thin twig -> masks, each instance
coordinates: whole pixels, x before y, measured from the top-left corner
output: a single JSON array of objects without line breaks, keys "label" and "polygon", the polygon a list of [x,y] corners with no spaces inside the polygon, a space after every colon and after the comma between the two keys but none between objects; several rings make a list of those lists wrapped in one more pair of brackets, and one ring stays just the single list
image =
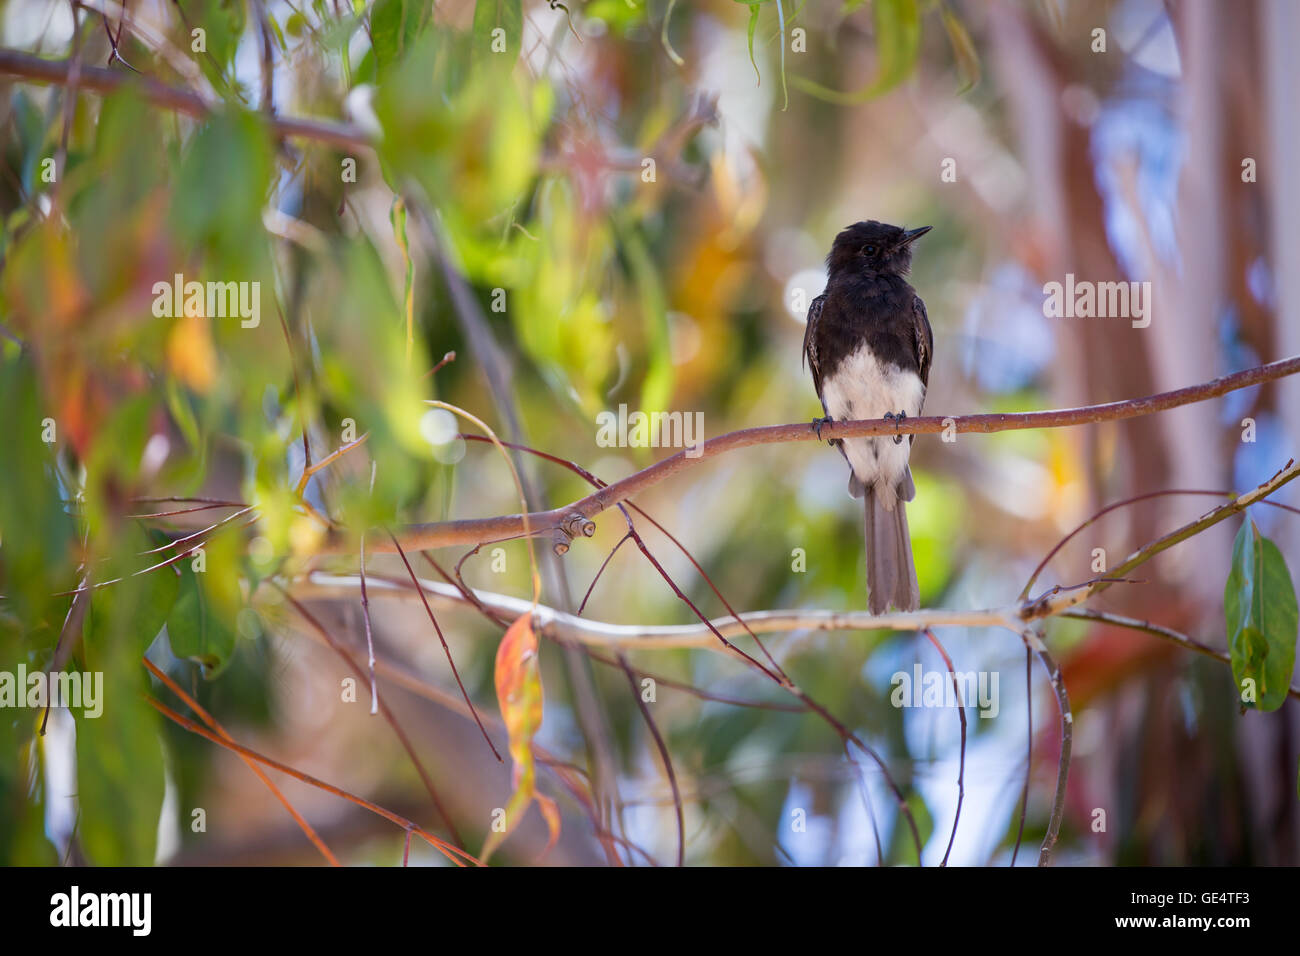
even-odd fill
[{"label": "thin twig", "polygon": [[304,454],[304,475],[297,488],[298,496],[302,495],[312,464],[312,460],[309,437],[309,430],[292,339],[283,311],[276,296],[277,313],[288,351],[299,414],[302,419],[302,438]]},{"label": "thin twig", "polygon": [[668,748],[641,693],[633,672],[624,652],[619,651],[617,656],[618,662],[626,677],[634,699],[651,734],[668,778],[673,799],[677,832],[677,849],[676,864],[679,868],[684,865],[684,848],[685,842],[683,805],[677,778]]},{"label": "thin twig", "polygon": [[[84,583],[76,588],[61,592],[54,592],[53,597],[68,596],[90,590],[96,590],[118,584],[130,578],[144,575],[173,565],[191,556],[211,539],[207,538],[202,542],[165,560],[144,568],[116,578],[101,582]],[[240,528],[245,528],[260,520],[259,516],[253,515]]]},{"label": "thin twig", "polygon": [[[365,536],[363,533],[360,540],[360,552],[359,571],[361,579],[361,603],[365,628],[370,679],[371,705],[370,714],[375,715],[378,711],[378,693],[375,672],[376,657],[375,656],[368,596],[365,575]],[[371,465],[370,492],[372,495],[378,461],[372,460]]]},{"label": "thin twig", "polygon": [[[788,677],[764,644],[739,615],[689,549],[661,523],[632,501],[626,501],[626,506],[645,519],[671,542],[688,560],[731,616],[757,645],[775,672],[784,680],[789,681]],[[507,447],[536,456],[560,465],[577,474],[596,488],[606,488],[609,484],[574,462],[524,445],[506,442]],[[481,436],[461,435],[464,440],[485,441]],[[577,614],[583,613],[581,607]]]},{"label": "thin twig", "polygon": [[1021,794],[1019,823],[1010,866],[1014,867],[1022,844],[1027,814],[1027,807],[1032,766],[1033,750],[1033,722],[1032,671],[1033,655],[1027,643],[1025,648],[1026,678],[1027,738],[1027,748],[1025,776]]},{"label": "thin twig", "polygon": [[[1231,665],[1231,657],[1226,653],[1199,642],[1173,629],[1148,621],[1131,618],[1108,612],[1086,609],[1076,608],[1062,612],[1061,617],[1088,620],[1151,634],[1183,648],[1211,658],[1220,662]],[[1300,688],[1291,685],[1286,693],[1290,697],[1300,700]]]},{"label": "thin twig", "polygon": [[[419,758],[408,736],[387,705],[381,699],[380,711],[411,760],[447,830],[458,844],[463,843],[450,817],[433,782]],[[365,673],[347,650],[335,637],[305,606],[275,581],[271,584],[290,602],[298,613],[339,657],[360,677],[365,678]]]},{"label": "thin twig", "polygon": [[455,351],[448,351],[439,362],[425,373],[421,378],[428,378],[434,375],[449,363],[455,361],[457,356]]},{"label": "thin twig", "polygon": [[1300,468],[1292,458],[1270,478],[1256,487],[1137,550],[1109,573],[1112,578],[1099,580],[1087,587],[1069,593],[1022,604],[1020,618],[1026,622],[1056,615],[1087,600],[1110,587],[1113,579],[1121,578],[1161,553],[1215,525],[1243,511],[1251,505],[1263,500],[1281,487],[1300,476]]},{"label": "thin twig", "polygon": [[[422,588],[418,591],[425,609],[439,639],[456,682],[485,740],[498,762],[503,762],[503,759],[493,743],[466,690],[444,635]],[[413,583],[418,584],[418,579],[399,543],[398,552]]]},{"label": "thin twig", "polygon": [[[656,685],[679,690],[701,700],[745,708],[793,713],[807,712],[808,707],[801,703],[787,704],[769,701],[742,699],[703,690],[685,682],[679,681],[639,668],[632,668],[638,677],[647,677],[653,680]],[[603,655],[588,647],[584,649],[590,658],[602,664],[616,667],[620,666],[617,660]]]},{"label": "thin twig", "polygon": [[[328,466],[348,452],[364,443],[369,438],[369,432],[366,432],[353,441],[335,450],[314,464],[311,463],[309,458],[296,488],[296,493],[302,495],[310,478]],[[304,442],[306,433],[304,428]]]},{"label": "thin twig", "polygon": [[967,734],[967,719],[965,711],[965,702],[961,696],[961,690],[951,658],[932,630],[927,628],[923,632],[942,657],[947,668],[953,686],[960,724],[960,758],[957,782],[958,788],[958,798],[949,842],[940,866],[947,867],[957,830],[964,796],[964,775]]},{"label": "thin twig", "polygon": [[633,539],[643,554],[682,602],[686,604],[705,626],[728,650],[742,658],[763,673],[780,686],[792,687],[789,678],[783,678],[726,638],[721,631],[707,618],[681,589],[648,549],[638,534],[633,533]]},{"label": "thin twig", "polygon": [[1031,647],[1043,665],[1057,699],[1061,722],[1061,737],[1057,784],[1047,829],[1037,862],[1040,867],[1048,865],[1052,851],[1057,841],[1064,814],[1067,784],[1073,737],[1073,717],[1067,693],[1059,666],[1047,649],[1040,632],[1031,627],[1021,632],[1027,646]]},{"label": "thin twig", "polygon": [[[403,667],[393,661],[398,655],[389,654],[377,657],[376,669],[383,678],[412,693],[466,719],[471,719],[470,710],[461,696],[437,686],[414,674],[407,663],[402,662]],[[592,825],[594,833],[603,845],[609,840],[620,842],[647,857],[644,850],[612,834],[605,828],[596,814],[589,797],[564,769],[568,766],[535,743],[533,749],[540,762],[557,777],[578,803]],[[336,651],[340,648],[325,631],[312,629],[311,633],[319,643]],[[485,712],[484,719],[504,734],[505,730],[503,719],[494,714]],[[389,582],[410,589],[408,581]],[[367,579],[373,583],[375,577],[369,574]],[[355,670],[357,666],[349,660]]]},{"label": "thin twig", "polygon": [[434,836],[413,822],[374,803],[266,756],[233,741],[226,739],[182,716],[155,699],[146,695],[145,701],[174,723],[227,749],[284,773],[302,782],[338,796],[387,819],[409,832],[415,833],[457,865],[463,867],[465,861],[480,865],[477,859],[465,851]]},{"label": "thin twig", "polygon": [[463,597],[484,615],[489,621],[502,627],[508,627],[509,621],[489,609],[479,601],[473,589],[467,586],[462,579],[458,583],[453,580],[434,557],[429,552],[421,552],[422,556],[438,573],[447,583],[457,588]]},{"label": "thin twig", "polygon": [[150,519],[164,517],[171,517],[228,507],[237,506],[228,503],[218,504],[198,505],[188,508],[160,512],[128,514],[123,516],[132,519]]},{"label": "thin twig", "polygon": [[[1020,593],[1020,600],[1027,600],[1031,588],[1051,560],[1067,543],[1084,530],[1094,524],[1102,517],[1118,509],[1151,499],[1168,496],[1208,496],[1231,499],[1235,492],[1225,491],[1190,489],[1165,489],[1137,495],[1108,505],[1099,510],[1068,533],[1048,552],[1036,567]],[[1269,500],[1261,503],[1300,515],[1300,508]]]},{"label": "thin twig", "polygon": [[[312,827],[298,812],[280,790],[251,757],[239,753],[240,758],[258,777],[285,808],[304,833],[333,867],[341,864]],[[153,664],[147,657],[143,657],[142,662],[149,672],[171,690],[177,696],[213,731],[227,741],[234,741],[228,732],[199,704],[167,675]]]},{"label": "thin twig", "polygon": [[[688,683],[675,680],[643,669],[633,668],[638,677],[650,677],[658,685],[682,691],[703,700],[747,708],[797,713],[806,711],[807,707],[801,704],[785,704],[769,701],[748,700],[704,691]],[[436,559],[426,552],[421,554],[447,583],[456,588],[467,603],[472,604],[490,623],[505,628],[511,622],[479,601],[473,589],[462,583],[458,585]],[[580,645],[590,659],[609,666],[620,667],[619,660],[602,655],[588,646]],[[404,581],[399,584],[406,588],[414,588],[409,582]],[[389,579],[384,579],[393,584],[400,583]]]},{"label": "thin twig", "polygon": [[582,615],[597,583],[608,565],[623,544],[630,540],[632,536],[630,531],[622,536],[606,557],[591,582],[576,612],[578,616]]},{"label": "thin twig", "polygon": [[369,604],[365,573],[365,538],[364,533],[361,538],[359,571],[361,582],[361,604],[365,628],[371,700],[370,713],[375,716],[378,712],[378,693],[375,672],[375,657]]}]

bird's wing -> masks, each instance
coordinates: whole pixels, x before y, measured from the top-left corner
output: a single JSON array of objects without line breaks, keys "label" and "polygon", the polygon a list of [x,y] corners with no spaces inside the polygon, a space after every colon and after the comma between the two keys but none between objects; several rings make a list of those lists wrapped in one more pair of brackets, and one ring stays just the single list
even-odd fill
[{"label": "bird's wing", "polygon": [[913,329],[918,371],[919,376],[923,384],[928,386],[928,378],[933,356],[933,335],[924,303],[919,296],[915,296],[913,302]]},{"label": "bird's wing", "polygon": [[[924,387],[928,388],[928,379],[933,357],[933,336],[924,301],[918,296],[914,296],[913,305],[913,331],[918,373]],[[916,435],[909,436],[909,444],[914,443]],[[906,477],[910,485],[910,470]],[[911,496],[904,496],[904,500],[911,500]],[[921,400],[924,404],[924,393]]]},{"label": "bird's wing", "polygon": [[821,315],[825,300],[824,294],[813,299],[808,309],[803,346],[803,355],[811,371],[817,395],[820,399],[822,395],[822,384],[820,366],[817,351],[817,342],[816,327]]}]

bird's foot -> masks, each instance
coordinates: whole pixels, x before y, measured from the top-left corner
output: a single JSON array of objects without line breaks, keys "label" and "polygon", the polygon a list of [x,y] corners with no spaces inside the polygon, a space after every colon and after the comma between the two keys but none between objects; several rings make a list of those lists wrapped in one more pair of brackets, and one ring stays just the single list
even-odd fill
[{"label": "bird's foot", "polygon": [[[893,421],[895,425],[896,432],[899,427],[908,416],[903,410],[896,414],[890,413],[885,413],[884,420]],[[896,433],[894,437],[894,444],[900,444],[903,440],[904,435]]]},{"label": "bird's foot", "polygon": [[[833,424],[833,416],[827,416],[820,418],[814,418],[811,424],[819,440],[821,440],[821,429],[827,425]],[[840,439],[828,439],[828,444],[832,446],[839,445]]]}]

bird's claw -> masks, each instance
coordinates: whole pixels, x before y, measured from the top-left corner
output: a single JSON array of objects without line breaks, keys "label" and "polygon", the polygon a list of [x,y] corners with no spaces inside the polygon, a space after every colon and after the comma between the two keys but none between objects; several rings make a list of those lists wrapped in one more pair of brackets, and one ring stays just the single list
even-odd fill
[{"label": "bird's claw", "polygon": [[[895,415],[892,413],[887,413],[883,416],[885,420],[894,421],[896,432],[907,416],[905,412],[901,411]],[[894,443],[899,445],[902,441],[904,436],[896,433],[894,437]]]},{"label": "bird's claw", "polygon": [[[821,439],[821,429],[826,426],[833,423],[833,418],[828,415],[821,418],[814,418],[811,423],[819,441]],[[835,439],[829,440],[833,445]]]}]

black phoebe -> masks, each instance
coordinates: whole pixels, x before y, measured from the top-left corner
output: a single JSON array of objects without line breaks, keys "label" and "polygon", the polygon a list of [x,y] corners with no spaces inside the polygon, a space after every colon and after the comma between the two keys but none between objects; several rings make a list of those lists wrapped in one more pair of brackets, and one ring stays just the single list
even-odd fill
[{"label": "black phoebe", "polygon": [[[809,307],[803,347],[826,417],[812,422],[818,434],[828,422],[882,418],[898,423],[921,412],[933,353],[933,338],[924,303],[905,279],[911,263],[911,244],[932,227],[909,230],[871,220],[856,223],[840,232],[827,259],[828,285]],[[850,465],[849,492],[855,497],[865,497],[865,536],[869,609],[874,614],[884,613],[891,603],[901,611],[916,610],[920,602],[904,504],[916,496],[908,462],[912,437],[896,436],[832,439]]]}]

